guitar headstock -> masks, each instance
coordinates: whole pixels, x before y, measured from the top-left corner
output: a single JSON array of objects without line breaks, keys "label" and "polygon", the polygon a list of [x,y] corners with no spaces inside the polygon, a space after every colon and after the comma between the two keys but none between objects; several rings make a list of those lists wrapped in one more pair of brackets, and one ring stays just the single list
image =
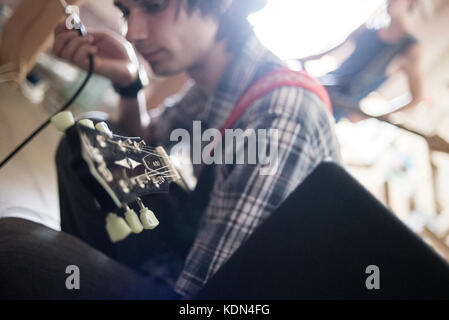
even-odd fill
[{"label": "guitar headstock", "polygon": [[[141,200],[143,196],[155,193],[168,193],[170,182],[179,181],[180,177],[162,146],[154,148],[146,145],[145,141],[138,137],[126,137],[113,134],[104,122],[97,123],[95,127],[92,121],[85,119],[75,123],[71,113],[64,112],[55,116],[52,121],[58,129],[65,132],[73,155],[73,168],[83,183],[94,196],[104,212],[123,212],[125,220],[115,213],[110,213],[106,220],[106,228],[113,242],[123,239],[132,232],[138,233],[145,229],[154,229],[159,223],[152,211],[145,207]],[[131,208],[135,204],[140,208],[140,220]]]},{"label": "guitar headstock", "polygon": [[168,193],[169,183],[179,179],[179,175],[170,162],[168,155],[162,147],[150,148],[141,138],[131,137],[124,137],[92,129],[81,124],[76,124],[73,129],[79,137],[82,157],[89,166],[90,172],[109,194],[111,199],[118,208],[122,207],[127,204],[135,201],[140,197],[153,193]]}]

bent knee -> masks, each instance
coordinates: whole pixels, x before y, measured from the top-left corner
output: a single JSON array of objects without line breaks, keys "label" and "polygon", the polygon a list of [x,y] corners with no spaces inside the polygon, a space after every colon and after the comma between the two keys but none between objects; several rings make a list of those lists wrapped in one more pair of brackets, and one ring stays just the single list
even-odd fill
[{"label": "bent knee", "polygon": [[39,226],[45,227],[36,223],[32,221],[20,218],[12,217],[6,217],[0,219],[0,237],[5,235],[8,234],[15,234],[19,235],[20,234],[27,233],[31,230]]},{"label": "bent knee", "polygon": [[43,290],[39,290],[39,285],[52,282],[52,277],[56,274],[53,266],[55,259],[58,255],[49,255],[49,247],[57,244],[57,232],[42,225],[28,220],[17,218],[0,218],[0,281],[2,288],[0,291],[0,299],[27,299],[57,297],[50,292]]},{"label": "bent knee", "polygon": [[48,235],[55,235],[57,232],[41,224],[21,218],[8,217],[8,218],[0,218],[0,256],[8,253],[5,251],[13,251],[19,247],[26,249],[30,249],[36,245],[38,245],[40,238],[48,237]]}]

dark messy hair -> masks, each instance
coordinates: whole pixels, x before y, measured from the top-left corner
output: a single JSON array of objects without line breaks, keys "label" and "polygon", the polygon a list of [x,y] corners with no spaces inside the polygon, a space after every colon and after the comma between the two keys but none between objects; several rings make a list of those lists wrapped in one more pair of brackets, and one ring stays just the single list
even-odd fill
[{"label": "dark messy hair", "polygon": [[267,0],[233,0],[230,8],[223,13],[221,13],[221,9],[226,0],[187,0],[188,8],[191,12],[198,9],[205,15],[209,14],[218,18],[219,22],[219,27],[217,35],[217,40],[226,40],[229,50],[234,50],[243,44],[251,33],[251,27],[246,18],[248,15],[261,9],[266,5]]}]

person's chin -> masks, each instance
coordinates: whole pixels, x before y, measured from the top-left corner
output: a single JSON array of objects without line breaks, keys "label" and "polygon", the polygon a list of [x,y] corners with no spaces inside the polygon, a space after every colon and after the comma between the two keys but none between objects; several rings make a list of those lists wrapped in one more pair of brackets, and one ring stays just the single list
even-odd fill
[{"label": "person's chin", "polygon": [[157,76],[163,77],[167,77],[171,76],[176,75],[182,72],[182,70],[180,71],[176,69],[178,68],[173,68],[173,66],[167,63],[161,61],[159,62],[151,62],[150,65],[154,74]]}]

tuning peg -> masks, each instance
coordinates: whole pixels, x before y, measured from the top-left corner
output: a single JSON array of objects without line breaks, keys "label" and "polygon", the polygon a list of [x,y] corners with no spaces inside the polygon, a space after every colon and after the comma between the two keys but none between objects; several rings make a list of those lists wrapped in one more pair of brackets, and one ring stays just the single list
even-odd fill
[{"label": "tuning peg", "polygon": [[64,132],[70,127],[74,125],[75,121],[74,120],[73,114],[69,111],[64,111],[57,114],[50,119],[52,123],[59,131]]},{"label": "tuning peg", "polygon": [[114,213],[109,213],[106,219],[106,230],[108,234],[111,241],[115,243],[116,242],[123,240],[132,232],[130,228],[123,218],[122,218],[118,216]]},{"label": "tuning peg", "polygon": [[144,229],[149,229],[151,230],[155,228],[159,225],[159,221],[151,210],[147,208],[142,208],[140,211],[140,219],[142,223]]},{"label": "tuning peg", "polygon": [[91,129],[95,130],[95,127],[93,121],[89,119],[81,119],[83,120],[79,120],[78,123],[82,125]]},{"label": "tuning peg", "polygon": [[137,198],[137,202],[140,208],[140,220],[142,224],[144,229],[149,229],[151,230],[155,228],[159,225],[159,221],[151,210],[144,206],[140,198]]},{"label": "tuning peg", "polygon": [[126,221],[131,229],[132,232],[138,234],[136,233],[141,233],[143,229],[143,226],[134,210],[133,210],[128,207],[126,207],[127,211],[125,213],[125,217]]},{"label": "tuning peg", "polygon": [[112,136],[112,132],[109,128],[107,124],[104,122],[98,122],[95,126],[95,128],[99,131],[104,133],[110,136]]}]

